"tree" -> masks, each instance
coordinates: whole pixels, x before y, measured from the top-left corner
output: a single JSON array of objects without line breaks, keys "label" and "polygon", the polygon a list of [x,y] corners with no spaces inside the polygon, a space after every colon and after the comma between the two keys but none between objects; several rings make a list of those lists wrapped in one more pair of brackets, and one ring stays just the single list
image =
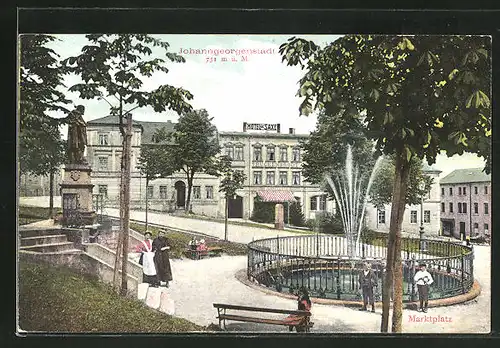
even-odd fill
[{"label": "tree", "polygon": [[365,115],[363,123],[367,136],[375,141],[377,152],[395,155],[395,169],[390,228],[388,243],[386,275],[384,284],[381,332],[388,332],[390,291],[394,282],[394,299],[392,325],[392,332],[402,332],[402,277],[401,254],[401,229],[410,172],[410,163],[413,157],[427,160],[428,164],[433,164],[438,153],[443,151],[449,156],[466,152],[474,152],[486,159],[487,165],[485,169],[489,173],[490,161],[489,138],[491,134],[491,105],[490,101],[491,63],[491,38],[482,36],[399,36],[347,35],[322,48],[310,41],[292,37],[279,48],[282,58],[289,65],[299,65],[306,71],[300,82],[299,96],[304,98],[300,108],[301,114],[307,115],[316,110],[326,110],[329,114],[344,113],[344,117],[350,119]]},{"label": "tree", "polygon": [[[185,205],[186,212],[191,211],[191,195],[194,177],[195,173],[204,173],[217,176],[220,175],[220,163],[215,159],[221,148],[218,143],[216,127],[211,123],[212,119],[208,114],[206,110],[202,109],[182,114],[179,118],[178,123],[175,124],[173,133],[169,136],[172,142],[170,149],[171,165],[163,171],[165,175],[170,175],[181,170],[186,176],[187,184],[187,197]],[[160,139],[165,141],[165,136]]]},{"label": "tree", "polygon": [[53,187],[54,177],[65,160],[64,142],[62,141],[57,119],[50,117],[46,112],[55,111],[69,111],[63,106],[70,102],[60,90],[64,85],[62,81],[66,71],[58,62],[59,55],[46,45],[57,39],[53,36],[36,34],[20,36],[20,96],[19,112],[20,116],[19,141],[19,156],[20,170],[22,174],[49,175],[49,212],[51,218],[53,213]]},{"label": "tree", "polygon": [[[386,204],[392,203],[392,196],[395,178],[395,160],[394,156],[390,156],[383,159],[370,191],[370,200],[372,204],[378,208],[382,207]],[[410,172],[408,182],[408,186],[405,198],[405,205],[415,205],[421,203],[421,198],[430,191],[431,186],[433,183],[433,179],[422,171],[422,161],[413,156],[410,162]],[[422,181],[424,184],[422,187]]]},{"label": "tree", "polygon": [[119,125],[122,138],[121,180],[120,191],[120,219],[122,235],[117,250],[115,264],[115,279],[118,273],[118,263],[121,246],[122,252],[122,272],[121,293],[124,297],[127,292],[127,269],[130,210],[130,147],[132,134],[131,129],[132,118],[130,113],[137,108],[149,106],[159,113],[170,108],[180,114],[193,110],[187,101],[192,99],[192,94],[184,89],[165,84],[158,87],[152,91],[143,85],[143,78],[151,77],[155,72],[162,73],[168,72],[164,59],[150,57],[160,52],[171,62],[180,63],[185,62],[184,57],[168,51],[169,44],[152,36],[143,34],[125,34],[113,35],[91,34],[86,36],[90,44],[83,47],[80,56],[66,58],[63,62],[71,72],[80,76],[83,81],[72,86],[69,91],[78,92],[81,99],[101,99],[107,102],[110,108],[110,114],[119,116]]},{"label": "tree", "polygon": [[220,187],[219,192],[224,192],[225,202],[225,239],[227,242],[228,228],[228,200],[232,198],[236,195],[236,191],[243,188],[244,183],[246,176],[242,171],[234,170],[231,166],[231,159],[226,156],[222,156],[219,167],[223,173],[223,177],[220,183]]}]

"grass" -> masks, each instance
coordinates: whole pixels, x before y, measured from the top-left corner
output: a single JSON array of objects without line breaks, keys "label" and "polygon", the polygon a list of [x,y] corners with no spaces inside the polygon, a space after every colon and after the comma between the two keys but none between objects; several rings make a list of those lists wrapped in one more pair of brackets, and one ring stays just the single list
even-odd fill
[{"label": "grass", "polygon": [[[189,234],[170,230],[168,228],[164,228],[167,232],[166,236],[171,244],[170,255],[171,258],[180,258],[184,256],[184,252],[193,236]],[[223,241],[209,237],[203,237],[209,247],[220,247],[224,250],[225,254],[233,256],[240,255],[247,255],[247,248],[245,244]],[[131,223],[130,227],[138,232],[143,233],[145,232],[145,224]],[[156,237],[160,228],[149,225],[148,230],[152,232],[153,236]]]},{"label": "grass", "polygon": [[21,329],[27,331],[40,331],[82,333],[86,332],[99,333],[152,333],[208,331],[208,329],[197,325],[184,319],[172,317],[150,308],[140,301],[128,298],[120,297],[109,285],[102,283],[88,275],[81,275],[65,267],[58,267],[27,263],[21,263],[19,279],[19,324]]},{"label": "grass", "polygon": [[[19,218],[19,225],[23,225],[40,221],[48,219],[50,215],[50,208],[46,207],[22,206],[18,206]],[[53,208],[53,213],[54,215],[58,212],[59,208]]]}]

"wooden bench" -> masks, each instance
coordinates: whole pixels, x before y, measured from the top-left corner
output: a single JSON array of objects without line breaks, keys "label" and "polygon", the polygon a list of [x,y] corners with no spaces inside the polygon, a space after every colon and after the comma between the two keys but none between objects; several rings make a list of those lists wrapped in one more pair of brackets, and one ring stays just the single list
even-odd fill
[{"label": "wooden bench", "polygon": [[[292,327],[296,328],[297,332],[310,332],[310,328],[314,325],[310,320],[311,312],[302,310],[288,310],[268,308],[253,307],[245,306],[214,303],[213,305],[217,310],[218,314],[216,318],[219,320],[219,325],[222,329],[221,323],[223,323],[225,330],[226,326],[226,320],[259,323]],[[248,316],[231,314],[227,314],[225,310],[240,311],[244,311],[266,313],[289,314],[283,319],[275,319],[260,317]]]},{"label": "wooden bench", "polygon": [[196,250],[188,248],[185,250],[185,254],[190,258],[195,260],[199,260],[203,258],[208,257],[221,256],[222,251],[224,250],[220,247],[209,247],[205,250]]}]

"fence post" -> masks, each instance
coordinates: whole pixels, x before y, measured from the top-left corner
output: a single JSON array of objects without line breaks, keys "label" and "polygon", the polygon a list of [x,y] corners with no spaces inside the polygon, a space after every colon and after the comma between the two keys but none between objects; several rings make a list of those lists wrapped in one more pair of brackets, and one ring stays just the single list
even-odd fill
[{"label": "fence post", "polygon": [[461,277],[462,293],[465,294],[464,274],[464,254],[462,250],[461,259]]},{"label": "fence post", "polygon": [[341,295],[340,278],[340,259],[337,259],[337,299],[340,300]]}]

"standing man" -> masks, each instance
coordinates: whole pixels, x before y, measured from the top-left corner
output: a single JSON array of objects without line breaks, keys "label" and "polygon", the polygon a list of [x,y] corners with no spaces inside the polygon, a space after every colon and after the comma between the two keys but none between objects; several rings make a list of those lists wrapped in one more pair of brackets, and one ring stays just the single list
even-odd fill
[{"label": "standing man", "polygon": [[377,278],[375,274],[371,268],[371,264],[367,262],[364,265],[363,269],[359,276],[359,285],[362,291],[363,299],[363,307],[359,310],[366,311],[368,302],[370,303],[372,308],[370,312],[375,312],[374,299],[374,295],[373,288],[377,286]]},{"label": "standing man", "polygon": [[154,260],[157,272],[158,279],[160,286],[168,287],[168,282],[173,280],[170,262],[169,259],[169,250],[170,248],[168,240],[165,235],[165,230],[160,230],[157,237],[153,240],[153,250],[155,251]]},{"label": "standing man", "polygon": [[420,305],[418,309],[419,312],[422,311],[427,314],[428,301],[429,285],[433,283],[433,279],[430,273],[426,269],[426,264],[422,263],[418,266],[420,266],[420,270],[415,274],[414,279],[415,283],[417,284],[419,296]]}]

